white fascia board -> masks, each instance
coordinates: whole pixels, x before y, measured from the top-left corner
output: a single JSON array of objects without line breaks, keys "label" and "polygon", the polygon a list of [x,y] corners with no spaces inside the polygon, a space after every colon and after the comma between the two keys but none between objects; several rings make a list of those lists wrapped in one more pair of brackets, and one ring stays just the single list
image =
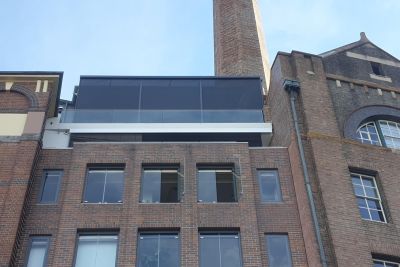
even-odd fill
[{"label": "white fascia board", "polygon": [[72,133],[228,133],[272,133],[272,124],[267,122],[268,123],[63,123],[50,125],[48,124],[46,128],[48,130],[54,130],[63,129],[68,130]]}]

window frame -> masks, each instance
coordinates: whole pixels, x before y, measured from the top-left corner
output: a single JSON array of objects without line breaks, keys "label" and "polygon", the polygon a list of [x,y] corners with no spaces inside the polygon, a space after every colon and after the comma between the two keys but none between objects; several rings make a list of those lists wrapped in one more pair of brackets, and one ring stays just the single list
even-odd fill
[{"label": "window frame", "polygon": [[[283,201],[282,189],[281,184],[281,180],[280,178],[278,169],[261,169],[263,168],[255,170],[257,171],[257,178],[259,190],[260,198],[261,203],[282,203]],[[274,173],[277,183],[277,189],[279,193],[278,200],[264,200],[263,197],[263,193],[261,183],[261,178],[260,173],[263,172],[267,172]]]},{"label": "window frame", "polygon": [[[41,181],[40,190],[37,201],[38,204],[57,204],[59,200],[60,193],[63,175],[64,173],[62,169],[44,169],[43,172]],[[55,200],[53,201],[49,201],[43,202],[42,199],[47,178],[47,174],[52,172],[57,173],[59,173],[59,175],[56,192],[55,193]]]},{"label": "window frame", "polygon": [[[383,143],[384,139],[382,142],[382,135],[378,126],[375,120],[373,120],[361,124],[356,130],[357,140],[363,144],[373,145],[378,146],[385,146],[387,145]],[[378,139],[379,144],[377,145],[376,145],[372,143],[372,139],[370,138],[370,134],[368,131],[368,135],[369,139],[367,140],[363,138],[362,139],[362,134],[360,137],[360,129],[364,127],[370,125],[368,124],[372,124],[376,132]],[[363,142],[365,140],[370,142],[366,143]]]},{"label": "window frame", "polygon": [[[377,261],[384,264],[384,266],[388,266],[385,264],[389,263],[387,264],[395,264],[398,266],[396,267],[400,267],[400,263],[398,262],[389,261],[377,258],[374,258],[373,256],[373,262],[374,266],[376,261]],[[390,267],[389,265],[388,267]]]},{"label": "window frame", "polygon": [[[388,223],[388,219],[387,217],[385,208],[383,204],[383,200],[380,191],[380,189],[376,180],[376,176],[374,175],[367,174],[360,172],[350,171],[350,177],[353,190],[353,193],[356,200],[357,208],[360,209],[357,199],[362,198],[367,201],[369,200],[378,201],[379,204],[381,208],[384,221],[377,220],[373,220],[371,215],[369,206],[366,207],[367,210],[369,215],[369,219],[363,218],[360,211],[359,212],[360,217],[362,220],[387,224]],[[368,197],[366,193],[365,188],[363,181],[363,179],[371,179],[373,182],[378,198]],[[364,194],[364,196],[360,196],[355,193],[355,188],[352,180],[353,176],[358,176],[362,184],[361,184]],[[371,210],[375,210],[377,209],[373,209]]]},{"label": "window frame", "polygon": [[[209,165],[205,165],[201,164],[196,166],[196,173],[197,199],[197,203],[206,204],[230,204],[239,203],[239,197],[242,193],[238,191],[239,183],[237,182],[241,181],[237,174],[235,173],[235,169],[236,169],[234,164]],[[232,175],[232,183],[233,187],[234,201],[226,202],[219,202],[218,199],[218,191],[216,188],[217,192],[216,197],[216,201],[209,202],[203,201],[199,199],[200,193],[200,177],[199,173],[202,171],[214,171],[216,174],[218,170],[221,171],[230,171]],[[217,186],[217,181],[216,184]]]},{"label": "window frame", "polygon": [[148,235],[159,235],[157,236],[166,235],[172,235],[176,234],[178,237],[178,258],[179,266],[181,266],[182,248],[182,243],[180,229],[166,230],[162,230],[158,231],[155,229],[139,229],[137,233],[136,255],[136,259],[135,266],[139,266],[139,262],[140,258],[139,255],[140,245],[140,240],[141,234]]},{"label": "window frame", "polygon": [[[91,204],[108,205],[123,204],[124,202],[125,181],[125,165],[101,165],[97,166],[95,165],[93,166],[88,166],[86,169],[84,185],[81,200],[82,198],[82,204]],[[85,201],[86,189],[87,191],[88,176],[89,172],[94,170],[104,171],[113,170],[118,170],[122,171],[122,184],[121,201],[117,202],[104,202],[104,197],[105,189],[103,192],[103,197],[102,195],[103,201],[101,202],[89,202]]]},{"label": "window frame", "polygon": [[[378,62],[370,61],[370,63],[371,69],[373,74],[378,76],[385,77],[385,74],[382,67],[382,64]],[[375,72],[375,68],[377,68],[379,73]]]},{"label": "window frame", "polygon": [[47,267],[48,265],[48,256],[50,247],[51,237],[50,235],[33,235],[29,237],[29,243],[28,248],[26,253],[24,267],[27,267],[28,265],[30,255],[33,243],[35,239],[37,240],[41,240],[46,241],[46,250],[44,260],[42,267]]},{"label": "window frame", "polygon": [[[174,204],[181,203],[183,198],[184,190],[184,176],[181,172],[181,168],[180,164],[159,164],[155,165],[151,164],[143,164],[141,169],[140,186],[139,203],[142,204]],[[143,190],[144,182],[143,184],[144,174],[146,170],[153,170],[157,171],[157,170],[161,171],[166,170],[176,170],[177,176],[177,202],[161,202],[161,194],[160,197],[160,202],[143,202]],[[182,180],[181,182],[180,180],[180,176]],[[160,184],[160,188],[161,190],[161,186]]]},{"label": "window frame", "polygon": [[[396,129],[397,127],[400,131],[400,122],[396,121],[397,120],[379,119],[373,119],[365,122],[361,124],[357,127],[356,133],[356,137],[357,141],[363,144],[378,146],[385,147],[391,149],[400,149],[400,147],[391,147],[387,145],[386,136],[389,138],[393,138],[400,139],[399,137],[391,136],[384,135],[381,127],[381,123],[386,123],[388,126],[390,122],[396,124]],[[374,127],[378,136],[378,138],[379,144],[374,144],[370,142],[365,142],[364,144],[363,140],[367,140],[360,137],[360,129],[368,125],[369,124],[373,124]],[[366,141],[371,141],[371,139],[370,139]]]},{"label": "window frame", "polygon": [[237,235],[239,243],[239,253],[240,263],[240,267],[242,267],[244,266],[243,261],[243,253],[240,231],[238,230],[217,230],[219,229],[213,230],[203,230],[199,229],[198,232],[198,263],[200,267],[201,265],[201,246],[200,244],[201,240],[200,240],[202,235],[218,235],[219,237],[222,235]]},{"label": "window frame", "polygon": [[394,123],[399,130],[399,134],[400,132],[400,123],[395,121],[385,120],[381,119],[383,120],[377,120],[375,124],[378,124],[379,126],[379,132],[380,136],[383,140],[384,146],[388,148],[395,149],[400,149],[400,147],[390,147],[387,145],[386,136],[390,138],[395,138],[400,140],[400,138],[399,137],[389,136],[385,135],[382,130],[381,123],[382,122],[387,123],[385,124],[389,125],[389,123]]},{"label": "window frame", "polygon": [[79,246],[79,237],[82,236],[117,236],[116,256],[115,263],[115,267],[119,266],[118,265],[119,255],[119,242],[120,244],[119,230],[111,231],[106,230],[104,231],[98,230],[94,231],[88,230],[89,231],[81,230],[83,231],[78,230],[76,234],[75,241],[75,246],[74,250],[73,263],[72,267],[75,267],[76,265],[77,258]]},{"label": "window frame", "polygon": [[271,247],[269,244],[268,237],[273,236],[279,236],[283,237],[284,236],[286,238],[288,251],[289,255],[288,255],[290,262],[291,267],[293,267],[293,253],[291,248],[289,234],[287,233],[265,233],[264,236],[264,240],[266,248],[266,252],[268,260],[268,266],[272,266],[270,262],[271,257],[270,256],[270,252],[269,248]]}]

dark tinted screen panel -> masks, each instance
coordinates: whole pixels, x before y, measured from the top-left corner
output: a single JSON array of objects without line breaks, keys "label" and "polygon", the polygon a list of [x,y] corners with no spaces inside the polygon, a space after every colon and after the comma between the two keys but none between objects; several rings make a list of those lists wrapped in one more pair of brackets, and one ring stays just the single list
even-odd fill
[{"label": "dark tinted screen panel", "polygon": [[211,79],[202,81],[202,97],[203,109],[212,109],[216,110],[227,109],[225,110],[234,109],[262,109],[262,94],[261,83],[259,79]]},{"label": "dark tinted screen panel", "polygon": [[139,109],[140,80],[120,79],[89,79],[81,78],[76,104],[76,109]]},{"label": "dark tinted screen panel", "polygon": [[200,109],[200,81],[196,80],[182,79],[183,80],[165,79],[161,79],[157,80],[143,80],[142,89],[142,109],[155,110],[172,109],[176,109],[180,110],[185,109],[189,110]]}]

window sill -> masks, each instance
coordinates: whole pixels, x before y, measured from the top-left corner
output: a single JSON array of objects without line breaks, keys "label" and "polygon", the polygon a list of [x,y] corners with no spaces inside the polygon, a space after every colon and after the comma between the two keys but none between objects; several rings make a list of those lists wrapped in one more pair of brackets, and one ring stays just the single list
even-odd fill
[{"label": "window sill", "polygon": [[370,78],[377,80],[388,82],[392,83],[392,79],[391,78],[387,76],[383,76],[374,74],[370,74]]},{"label": "window sill", "polygon": [[363,222],[370,223],[374,223],[378,224],[389,225],[389,224],[388,222],[378,221],[365,219],[361,218]]},{"label": "window sill", "polygon": [[140,205],[178,205],[182,203],[180,202],[158,202],[160,203],[154,202],[139,202]]},{"label": "window sill", "polygon": [[92,203],[86,202],[88,203],[84,202],[81,202],[81,204],[86,205],[120,205],[124,204],[123,202],[117,203]]},{"label": "window sill", "polygon": [[223,204],[225,205],[230,204],[230,205],[234,204],[235,204],[235,205],[240,203],[238,202],[198,202],[200,201],[196,202],[199,204],[205,204],[214,205]]},{"label": "window sill", "polygon": [[263,202],[261,200],[260,204],[265,205],[273,205],[288,204],[283,201],[277,201]]},{"label": "window sill", "polygon": [[51,202],[47,203],[36,203],[36,205],[43,206],[53,206],[60,205],[58,204],[60,203],[56,202],[49,203]]}]

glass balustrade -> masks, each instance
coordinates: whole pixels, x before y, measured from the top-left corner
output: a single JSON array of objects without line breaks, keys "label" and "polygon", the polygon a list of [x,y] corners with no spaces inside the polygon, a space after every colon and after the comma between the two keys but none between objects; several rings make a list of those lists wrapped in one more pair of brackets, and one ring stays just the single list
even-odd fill
[{"label": "glass balustrade", "polygon": [[62,111],[61,123],[260,123],[264,122],[264,118],[262,110],[114,110],[104,109],[100,110],[84,109],[71,109]]}]

